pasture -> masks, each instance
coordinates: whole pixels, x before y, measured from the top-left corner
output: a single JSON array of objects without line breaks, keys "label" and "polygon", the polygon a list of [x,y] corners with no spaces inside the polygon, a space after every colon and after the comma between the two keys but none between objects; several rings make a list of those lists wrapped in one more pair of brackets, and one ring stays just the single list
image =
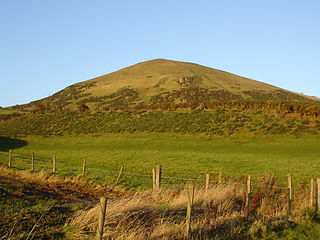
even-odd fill
[{"label": "pasture", "polygon": [[[99,183],[113,184],[117,177],[121,164],[125,166],[124,175],[120,181],[120,186],[129,189],[143,189],[152,187],[152,168],[157,164],[161,164],[163,168],[163,186],[174,186],[183,185],[191,178],[196,178],[200,182],[204,181],[204,173],[210,173],[213,179],[217,179],[220,171],[226,182],[230,179],[239,179],[243,176],[252,175],[253,180],[267,173],[274,173],[284,184],[288,174],[292,175],[294,184],[310,181],[310,177],[319,177],[320,150],[320,137],[316,135],[304,135],[300,137],[285,135],[279,136],[273,135],[261,136],[247,135],[219,136],[195,135],[185,135],[162,133],[141,133],[137,134],[119,133],[120,134],[86,135],[53,136],[47,137],[33,136],[18,138],[26,143],[13,150],[12,167],[20,169],[30,169],[31,163],[31,153],[35,152],[35,167],[36,171],[40,170],[51,171],[51,158],[55,153],[57,161],[57,174],[64,176],[76,176],[81,174],[83,159],[87,158],[87,177]],[[8,155],[7,150],[15,147],[1,143],[0,163],[6,166]]]}]

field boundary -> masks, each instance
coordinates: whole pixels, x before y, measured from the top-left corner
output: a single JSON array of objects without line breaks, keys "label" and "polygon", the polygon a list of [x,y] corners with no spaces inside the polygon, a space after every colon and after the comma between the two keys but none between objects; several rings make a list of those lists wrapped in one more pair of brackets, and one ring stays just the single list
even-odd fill
[{"label": "field boundary", "polygon": [[[283,205],[286,217],[288,219],[296,214],[298,198],[305,201],[304,207],[308,208],[317,216],[319,212],[320,196],[320,178],[311,178],[309,185],[302,185],[305,183],[293,184],[293,178],[289,174],[287,184],[279,184],[276,180],[274,174],[268,174],[256,176],[247,175],[244,182],[239,181],[235,181],[223,175],[223,171],[217,172],[218,178],[212,178],[212,174],[206,173],[201,177],[196,178],[170,177],[164,175],[165,170],[160,164],[151,169],[150,174],[142,174],[128,171],[123,164],[119,169],[110,170],[91,167],[87,165],[87,160],[85,157],[82,163],[77,168],[78,176],[94,180],[95,176],[90,178],[90,174],[99,172],[105,174],[111,174],[115,177],[112,185],[117,186],[121,181],[124,176],[139,177],[148,178],[152,189],[152,194],[159,195],[167,189],[163,185],[163,181],[170,180],[180,181],[184,183],[184,187],[180,188],[187,192],[185,234],[187,240],[190,235],[192,220],[192,209],[195,189],[200,189],[205,192],[216,187],[221,187],[233,185],[236,191],[240,191],[244,193],[243,200],[243,207],[241,211],[245,220],[248,220],[256,216],[251,216],[256,203],[270,192],[282,206]],[[62,164],[71,168],[76,168],[66,163],[60,163],[55,154],[50,157],[38,157],[33,151],[29,156],[17,154],[10,150],[6,153],[2,152],[0,155],[0,164],[12,169],[19,170],[28,170],[32,172],[44,171],[53,175],[58,174]],[[99,221],[97,234],[102,240],[104,220],[106,217],[106,211],[108,199],[102,197],[100,200]],[[93,206],[94,202],[88,202],[88,205]],[[171,187],[176,188],[177,186],[172,183]],[[261,178],[258,182],[257,176]]]}]

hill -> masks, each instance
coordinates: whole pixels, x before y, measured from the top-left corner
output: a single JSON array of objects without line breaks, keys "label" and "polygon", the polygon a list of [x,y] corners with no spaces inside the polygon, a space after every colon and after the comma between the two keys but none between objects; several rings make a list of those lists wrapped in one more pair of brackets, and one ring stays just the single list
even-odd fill
[{"label": "hill", "polygon": [[[230,135],[235,133],[280,134],[288,133],[298,135],[306,132],[315,134],[319,133],[320,102],[313,98],[295,93],[253,80],[218,70],[191,63],[173,61],[158,59],[137,64],[110,74],[73,85],[47,98],[19,106],[15,106],[10,112],[6,109],[0,111],[0,136],[35,135],[52,135],[130,132],[202,133],[220,135]],[[23,110],[31,111],[38,114],[24,114]]]},{"label": "hill", "polygon": [[162,59],[157,59],[136,64],[127,68],[86,81],[75,84],[64,89],[49,97],[20,106],[21,109],[33,110],[40,104],[48,110],[76,109],[79,105],[84,104],[93,110],[105,110],[121,108],[130,108],[140,105],[154,105],[168,103],[174,104],[193,103],[202,103],[212,101],[260,101],[272,100],[283,101],[316,101],[311,97],[288,91],[277,87],[222,71],[196,64]]}]

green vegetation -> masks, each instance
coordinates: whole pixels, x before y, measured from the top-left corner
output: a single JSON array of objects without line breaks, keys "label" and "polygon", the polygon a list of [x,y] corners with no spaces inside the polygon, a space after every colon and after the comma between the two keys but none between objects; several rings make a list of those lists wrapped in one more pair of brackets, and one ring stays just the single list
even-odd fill
[{"label": "green vegetation", "polygon": [[23,115],[24,114],[26,113],[18,110],[1,109],[0,110],[0,121],[3,121],[18,117]]},{"label": "green vegetation", "polygon": [[10,114],[8,115],[13,114],[21,114],[26,112],[16,110],[12,110],[8,109],[0,108],[0,115],[6,115]]},{"label": "green vegetation", "polygon": [[56,135],[110,133],[128,132],[131,133],[139,132],[152,133],[163,133],[196,134],[203,133],[209,135],[230,135],[242,133],[263,134],[291,134],[297,136],[306,133],[318,134],[320,130],[320,121],[314,119],[292,118],[284,118],[279,114],[266,111],[248,111],[216,109],[208,112],[199,110],[192,111],[160,112],[110,112],[86,114],[79,114],[74,112],[70,112],[53,114],[44,114],[26,115],[10,119],[6,121],[0,121],[0,136],[33,135],[40,135],[45,136]]},{"label": "green vegetation", "polygon": [[[184,185],[188,178],[199,178],[199,182],[203,183],[204,173],[211,173],[216,180],[221,169],[226,181],[230,178],[243,179],[246,175],[251,174],[255,180],[266,173],[275,173],[278,178],[285,182],[287,174],[291,174],[296,184],[309,181],[310,177],[317,176],[320,156],[319,150],[319,136],[311,135],[306,135],[297,138],[293,136],[266,136],[242,135],[227,137],[220,137],[201,135],[162,134],[158,133],[150,134],[124,134],[83,135],[42,137],[32,136],[20,138],[28,144],[14,150],[13,161],[13,167],[30,169],[30,156],[33,151],[36,155],[36,170],[44,169],[51,172],[51,157],[54,152],[57,157],[57,164],[58,174],[65,176],[76,176],[81,174],[83,158],[87,158],[88,172],[88,177],[100,183],[114,184],[116,178],[121,165],[125,165],[125,173],[119,185],[132,189],[151,187],[151,170],[157,164],[163,165],[163,173],[165,178],[162,184],[170,186]],[[3,152],[0,156],[2,165],[7,163],[7,153]],[[25,159],[14,157],[23,155]]]},{"label": "green vegetation", "polygon": [[261,229],[255,229],[256,233],[260,230],[260,234],[253,238],[258,240],[316,240],[320,238],[320,226],[318,222],[319,218],[314,221],[307,219],[300,219],[299,224],[293,224],[287,223],[283,221],[278,223],[278,225],[273,223],[273,230],[267,227],[262,224],[260,225]]}]

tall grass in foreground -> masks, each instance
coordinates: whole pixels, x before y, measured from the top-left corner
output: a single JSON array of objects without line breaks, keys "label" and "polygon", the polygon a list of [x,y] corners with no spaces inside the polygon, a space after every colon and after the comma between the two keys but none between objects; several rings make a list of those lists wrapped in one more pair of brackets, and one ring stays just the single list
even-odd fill
[{"label": "tall grass in foreground", "polygon": [[[105,196],[109,197],[104,235],[104,239],[129,239],[183,239],[185,230],[185,220],[187,200],[187,191],[183,189],[162,189],[158,194],[146,191],[134,192],[120,192],[116,189],[90,182],[81,177],[73,178],[63,178],[54,174],[38,173],[27,171],[17,171],[0,166],[0,172],[2,197],[0,201],[0,228],[2,235],[0,239],[24,239],[32,233],[32,239],[94,239],[96,231],[99,206],[95,204],[100,196]],[[293,209],[292,214],[288,217],[287,187],[279,184],[273,176],[266,175],[254,184],[250,204],[250,219],[244,219],[245,195],[245,187],[239,182],[230,182],[226,184],[217,184],[206,190],[202,188],[196,188],[192,216],[192,226],[191,239],[240,240],[244,239],[279,240],[314,240],[320,239],[320,220],[313,209],[309,208],[310,194],[308,186],[294,187]],[[6,179],[11,179],[10,184],[5,184]]]},{"label": "tall grass in foreground", "polygon": [[80,209],[87,209],[94,206],[100,196],[105,195],[109,197],[118,197],[125,194],[121,189],[98,185],[86,180],[80,176],[73,178],[68,178],[42,171],[40,172],[34,172],[27,170],[15,170],[0,166],[0,239],[7,240],[31,240],[66,239],[64,226],[66,221],[71,217],[74,212]]},{"label": "tall grass in foreground", "polygon": [[[245,194],[244,189],[237,184],[217,185],[207,190],[196,188],[192,216],[192,232],[191,239],[240,239],[316,239],[320,232],[316,230],[318,225],[313,225],[314,214],[311,209],[307,209],[306,192],[301,190],[295,194],[294,205],[294,211],[291,216],[287,216],[287,189],[282,190],[277,187],[256,191],[250,201],[250,219],[244,219]],[[104,239],[126,240],[153,239],[184,239],[186,206],[187,202],[187,190],[167,189],[156,194],[149,192],[139,192],[132,196],[111,200],[108,204],[104,235]],[[96,230],[99,205],[87,211],[78,211],[70,221],[68,225],[71,239],[92,239]],[[293,236],[301,234],[299,238],[290,238],[290,234]],[[300,233],[299,227],[305,227],[302,233]],[[308,234],[308,229],[312,232]]]}]

